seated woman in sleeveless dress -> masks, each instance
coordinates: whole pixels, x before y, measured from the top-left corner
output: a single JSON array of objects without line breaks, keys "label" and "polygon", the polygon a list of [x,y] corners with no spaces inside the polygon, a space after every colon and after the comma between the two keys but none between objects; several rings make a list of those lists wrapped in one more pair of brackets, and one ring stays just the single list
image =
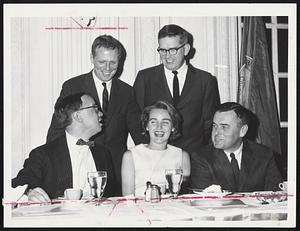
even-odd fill
[{"label": "seated woman in sleeveless dress", "polygon": [[167,143],[173,140],[180,136],[179,125],[181,121],[178,113],[174,107],[167,102],[159,101],[154,104],[145,108],[141,116],[142,129],[144,135],[151,139],[148,144],[139,144],[124,153],[122,161],[121,176],[122,174],[122,189],[123,195],[128,195],[133,194],[136,196],[144,196],[147,180],[156,185],[166,184],[165,173],[165,169],[174,169],[181,168],[183,171],[183,181],[187,182],[190,174],[190,161],[189,154],[181,149]]}]

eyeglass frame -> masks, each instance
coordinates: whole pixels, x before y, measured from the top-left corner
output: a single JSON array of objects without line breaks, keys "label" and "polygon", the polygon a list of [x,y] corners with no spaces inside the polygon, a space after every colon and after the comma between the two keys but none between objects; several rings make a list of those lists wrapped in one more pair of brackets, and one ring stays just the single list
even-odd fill
[{"label": "eyeglass frame", "polygon": [[[179,49],[180,49],[186,45],[188,43],[184,43],[184,44],[176,48],[171,48],[167,49],[157,48],[157,52],[158,51],[160,55],[165,56],[166,56],[168,52],[171,56],[172,55],[176,55]],[[173,54],[171,54],[170,50],[171,52],[171,50],[175,50],[175,53]],[[166,54],[162,54],[159,52],[164,51],[165,53]]]},{"label": "eyeglass frame", "polygon": [[76,111],[79,111],[87,109],[92,108],[96,110],[98,111],[96,112],[100,112],[101,110],[101,108],[96,104],[94,104],[94,105],[86,107],[80,108]]}]

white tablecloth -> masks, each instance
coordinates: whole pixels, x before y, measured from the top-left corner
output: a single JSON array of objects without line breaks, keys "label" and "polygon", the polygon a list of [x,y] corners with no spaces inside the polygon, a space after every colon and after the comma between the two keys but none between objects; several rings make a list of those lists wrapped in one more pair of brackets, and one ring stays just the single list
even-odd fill
[{"label": "white tablecloth", "polygon": [[249,224],[255,224],[256,221],[263,221],[263,224],[277,225],[287,220],[288,216],[287,201],[263,205],[255,198],[245,196],[241,198],[203,198],[198,195],[192,194],[180,196],[176,199],[172,198],[162,198],[161,202],[156,203],[146,202],[141,198],[112,198],[108,201],[103,202],[100,206],[95,206],[95,202],[77,201],[60,201],[56,204],[48,205],[37,205],[23,206],[11,210],[6,223],[15,227],[104,227],[111,226],[115,227],[134,226],[158,226],[162,227],[183,226],[215,226],[219,222],[224,225],[229,224],[232,226],[232,221],[234,225],[245,226],[245,221]]}]

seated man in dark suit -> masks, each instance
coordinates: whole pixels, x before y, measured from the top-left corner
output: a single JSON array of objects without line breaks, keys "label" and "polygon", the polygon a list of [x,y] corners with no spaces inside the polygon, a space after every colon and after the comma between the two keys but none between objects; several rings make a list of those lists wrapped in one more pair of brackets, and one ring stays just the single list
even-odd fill
[{"label": "seated man in dark suit", "polygon": [[65,129],[64,135],[31,151],[29,158],[25,160],[24,167],[12,181],[12,187],[28,184],[27,193],[29,201],[41,202],[50,201],[50,199],[59,197],[64,195],[65,188],[77,188],[83,190],[83,196],[89,195],[90,188],[87,179],[87,172],[99,170],[107,171],[107,184],[104,193],[105,196],[113,196],[115,180],[111,156],[108,150],[103,146],[89,141],[89,138],[101,131],[101,118],[102,114],[99,110],[94,100],[90,95],[83,93],[77,93],[60,99],[55,106],[55,116]]},{"label": "seated man in dark suit", "polygon": [[224,190],[228,190],[232,192],[275,191],[279,190],[278,185],[282,180],[281,176],[275,162],[272,150],[264,145],[253,142],[244,138],[248,129],[250,111],[237,103],[232,102],[228,102],[220,105],[214,115],[212,132],[211,136],[213,145],[203,146],[198,153],[193,153],[191,161],[191,184],[192,188],[205,189],[212,185],[219,185]]}]

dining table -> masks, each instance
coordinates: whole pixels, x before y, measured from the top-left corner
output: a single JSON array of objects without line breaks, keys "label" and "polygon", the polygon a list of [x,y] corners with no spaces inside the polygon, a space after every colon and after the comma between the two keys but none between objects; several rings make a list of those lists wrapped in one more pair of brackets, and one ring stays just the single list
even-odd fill
[{"label": "dining table", "polygon": [[100,200],[91,199],[73,200],[67,200],[63,198],[54,199],[49,203],[45,204],[33,203],[29,203],[9,204],[5,205],[6,213],[6,224],[9,227],[222,227],[226,226],[235,227],[278,227],[287,225],[290,217],[288,206],[290,198],[287,196],[283,199],[264,201],[253,193],[194,193],[181,195],[174,197],[171,195],[162,195],[158,200],[146,201],[144,197],[136,197],[132,195],[121,197],[104,198]]}]

